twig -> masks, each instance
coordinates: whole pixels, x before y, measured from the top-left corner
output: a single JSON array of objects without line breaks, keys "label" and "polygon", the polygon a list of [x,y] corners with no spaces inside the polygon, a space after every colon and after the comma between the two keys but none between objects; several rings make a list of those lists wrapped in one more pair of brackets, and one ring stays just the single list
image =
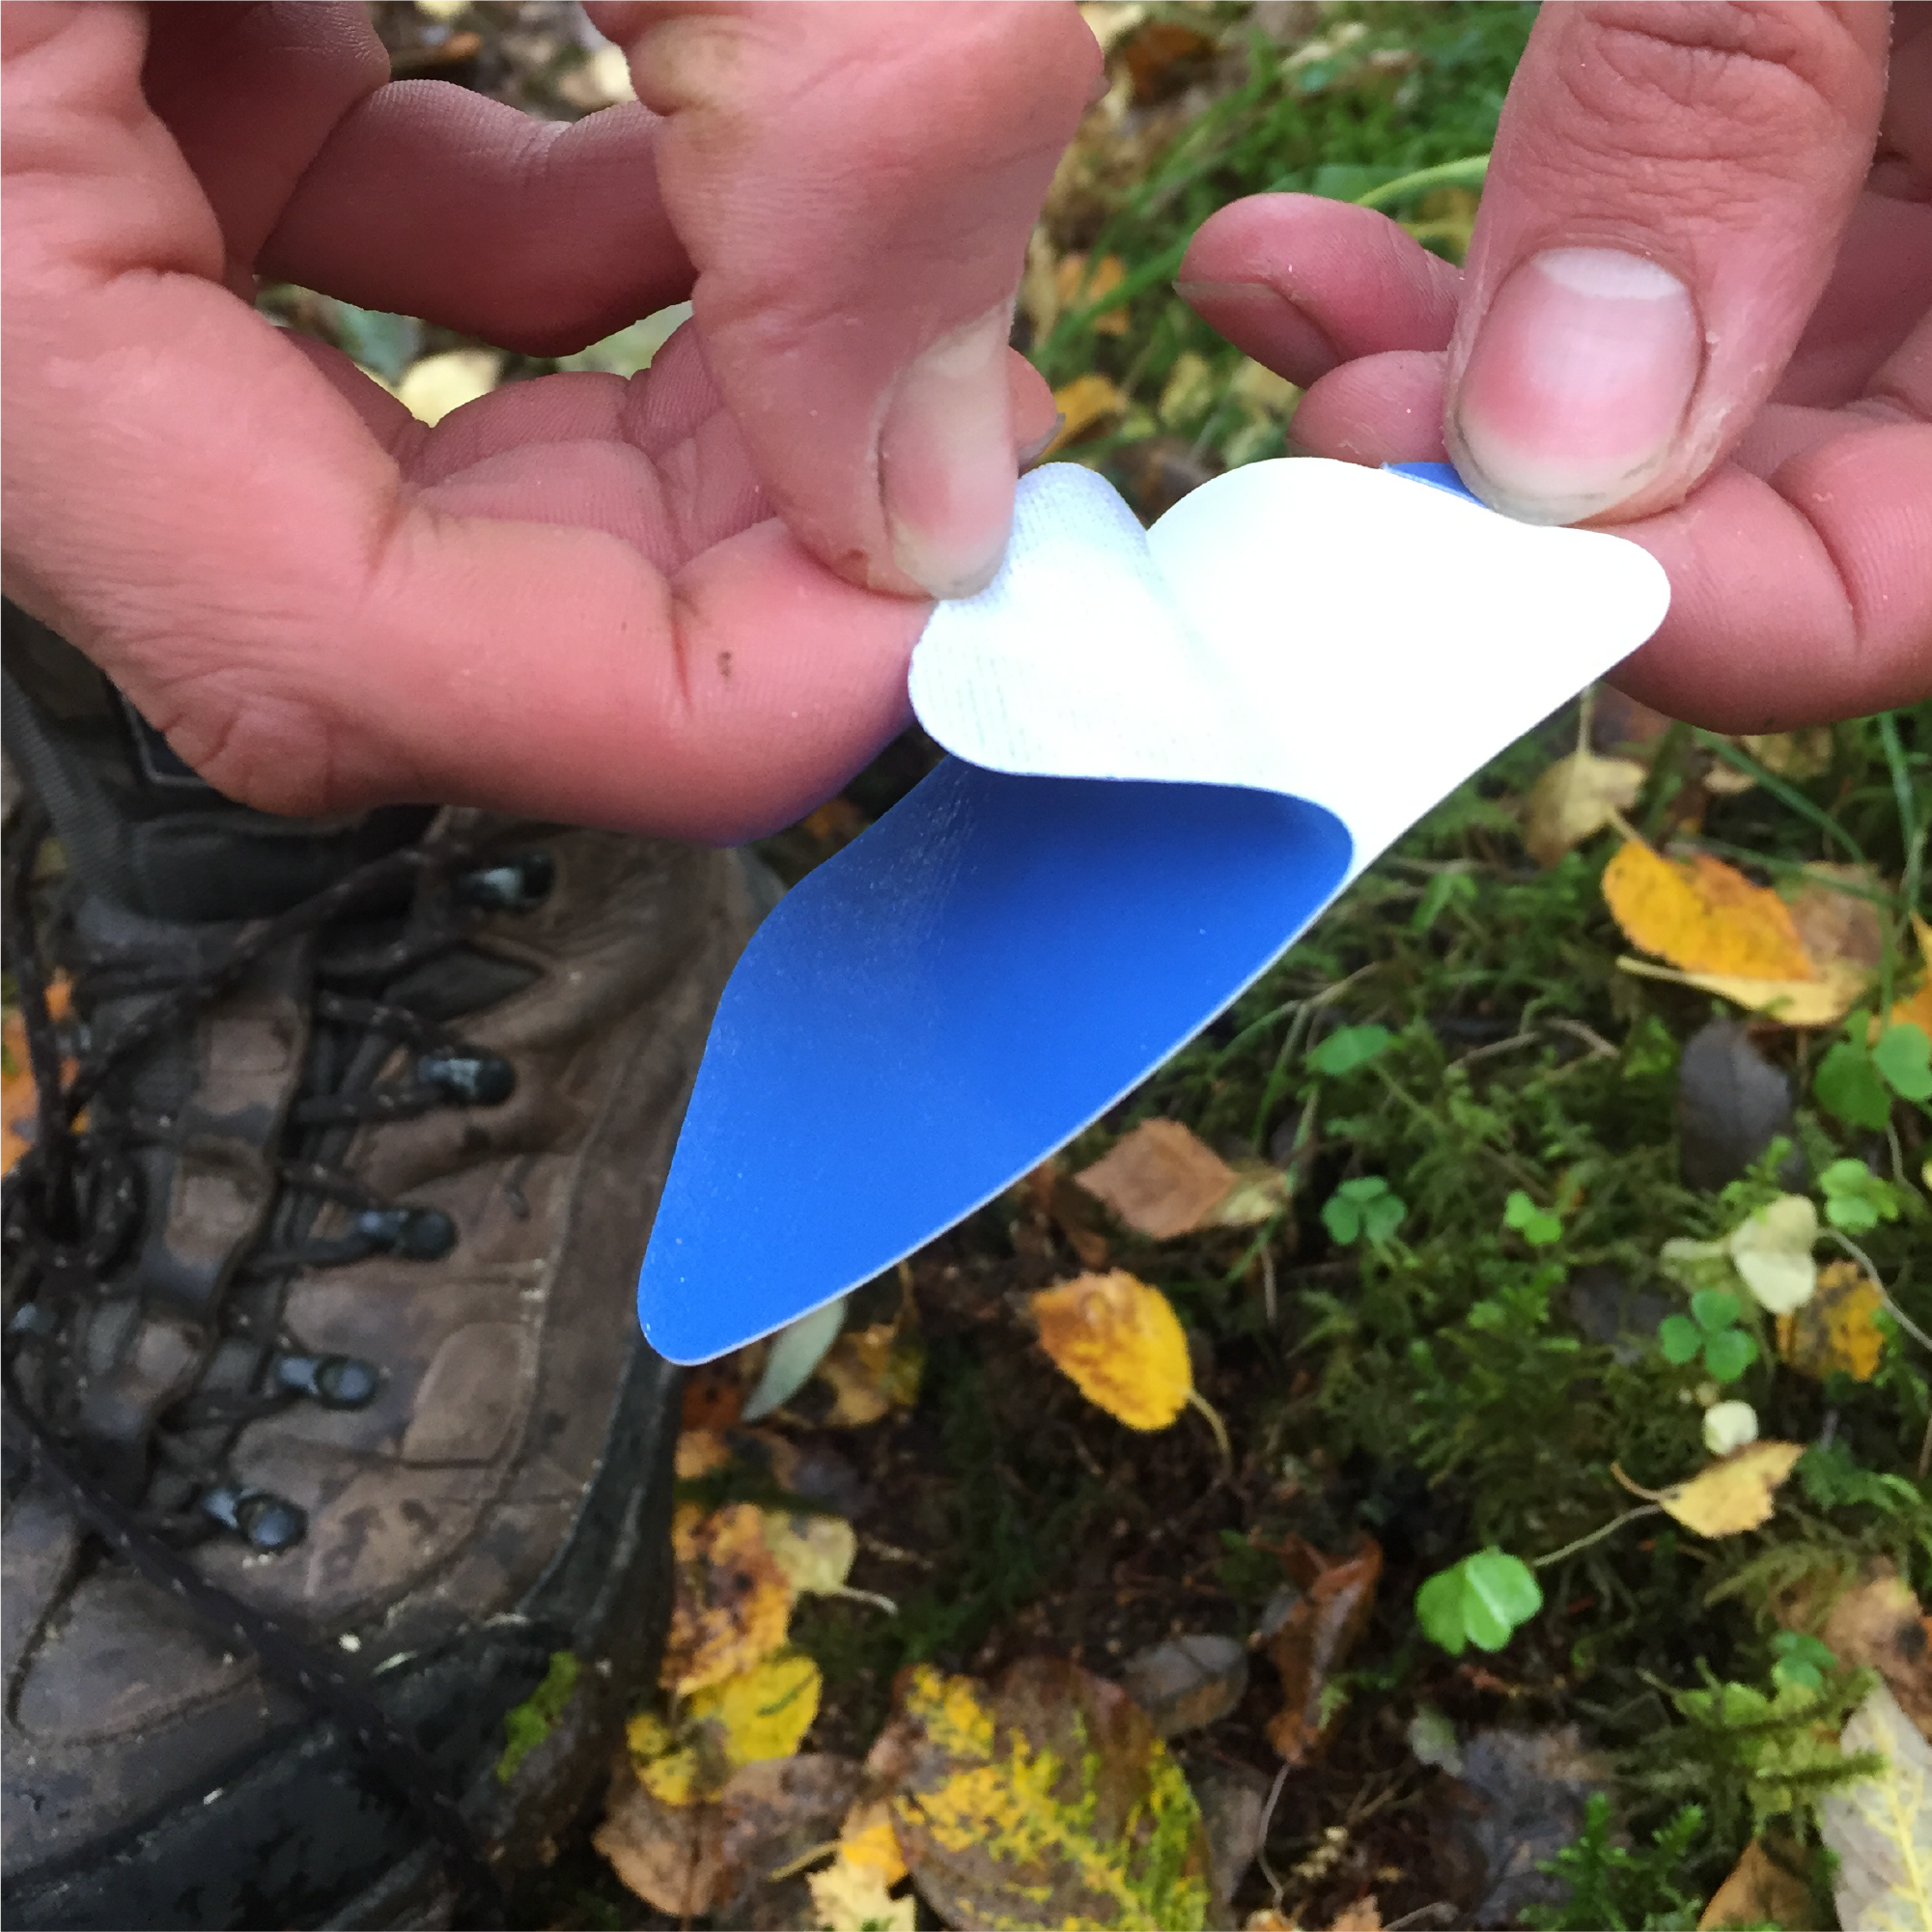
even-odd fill
[{"label": "twig", "polygon": [[1552,1016],[1542,1023],[1567,1034],[1582,1043],[1596,1057],[1618,1058],[1618,1050],[1585,1023],[1564,1016]]},{"label": "twig", "polygon": [[1204,1415],[1212,1429],[1220,1452],[1224,1477],[1231,1480],[1234,1469],[1230,1441],[1224,1422],[1213,1405],[1194,1388],[1190,1387],[1187,1393],[1187,1402]]},{"label": "twig", "polygon": [[1553,1565],[1604,1539],[1630,1522],[1647,1516],[1664,1512],[1661,1503],[1650,1502],[1624,1512],[1610,1522],[1548,1554],[1531,1559],[1529,1568],[1538,1569]]},{"label": "twig", "polygon": [[1271,1331],[1278,1326],[1278,1307],[1275,1270],[1271,1246],[1262,1249],[1263,1293],[1265,1320]]},{"label": "twig", "polygon": [[1290,1767],[1284,1762],[1278,1769],[1265,1805],[1256,1836],[1257,1862],[1273,1893],[1273,1902],[1277,1911],[1285,1892],[1285,1884],[1274,1871],[1267,1857],[1267,1839],[1274,1813]]},{"label": "twig", "polygon": [[1900,1327],[1923,1347],[1932,1350],[1932,1339],[1906,1315],[1887,1289],[1875,1267],[1866,1253],[1839,1229],[1833,1227],[1823,1231],[1845,1249],[1866,1274],[1887,1308]]}]

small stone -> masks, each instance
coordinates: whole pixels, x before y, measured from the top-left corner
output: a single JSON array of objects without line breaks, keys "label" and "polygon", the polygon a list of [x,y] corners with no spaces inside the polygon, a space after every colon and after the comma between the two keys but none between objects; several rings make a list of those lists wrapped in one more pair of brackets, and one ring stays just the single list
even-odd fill
[{"label": "small stone", "polygon": [[1159,1735],[1164,1738],[1212,1723],[1235,1708],[1246,1688],[1247,1666],[1245,1648],[1236,1638],[1207,1634],[1181,1636],[1137,1654],[1123,1669],[1123,1686],[1147,1716]]}]

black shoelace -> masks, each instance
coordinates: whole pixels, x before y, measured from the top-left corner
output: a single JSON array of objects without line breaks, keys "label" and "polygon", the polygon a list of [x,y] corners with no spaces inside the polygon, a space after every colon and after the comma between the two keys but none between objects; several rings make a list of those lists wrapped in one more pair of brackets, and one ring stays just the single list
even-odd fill
[{"label": "black shoelace", "polygon": [[[350,1264],[380,1250],[435,1258],[455,1237],[443,1216],[382,1203],[333,1161],[359,1124],[508,1097],[508,1065],[466,1050],[455,1033],[370,992],[458,945],[474,913],[459,900],[454,883],[473,853],[473,815],[453,814],[418,843],[370,862],[287,913],[246,925],[183,967],[105,966],[79,1005],[106,991],[144,995],[134,1017],[66,1060],[39,947],[31,898],[46,820],[30,805],[8,854],[4,894],[5,933],[39,1105],[34,1138],[0,1188],[8,1274],[3,1366],[7,1454],[37,1466],[96,1535],[149,1582],[187,1606],[215,1634],[255,1653],[265,1672],[340,1727],[448,1854],[466,1923],[501,1925],[504,1894],[439,1768],[329,1653],[203,1577],[183,1548],[226,1528],[270,1550],[300,1539],[301,1512],[229,1478],[222,1462],[243,1424],[303,1397],[356,1408],[376,1393],[377,1370],[352,1358],[310,1355],[279,1328],[281,1289],[294,1270]],[[404,896],[410,910],[391,935],[337,956],[311,1005],[316,1021],[362,1049],[349,1055],[350,1077],[294,1101],[282,1138],[301,1144],[295,1159],[274,1150],[280,1193],[268,1237],[248,1252],[212,1315],[224,1341],[252,1344],[256,1369],[241,1387],[196,1389],[171,1406],[148,1440],[146,1467],[132,1479],[103,1480],[98,1456],[70,1429],[63,1396],[73,1367],[63,1352],[141,1219],[133,1150],[169,1141],[175,1124],[106,1101],[115,1071],[169,1030],[191,1025],[198,1012],[276,949]],[[411,1076],[398,1082],[370,1077],[400,1043],[415,1051]],[[307,1229],[324,1201],[346,1209],[347,1233],[320,1239]]]}]

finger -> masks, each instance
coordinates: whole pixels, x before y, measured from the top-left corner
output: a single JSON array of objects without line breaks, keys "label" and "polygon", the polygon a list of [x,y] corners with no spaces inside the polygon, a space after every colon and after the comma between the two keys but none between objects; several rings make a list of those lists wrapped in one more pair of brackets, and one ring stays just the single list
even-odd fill
[{"label": "finger", "polygon": [[1407,350],[1390,351],[1347,362],[1312,385],[1298,404],[1291,430],[1295,444],[1308,454],[1368,465],[1446,460],[1442,429],[1442,402],[1445,391],[1445,354],[1440,350],[1433,352]]},{"label": "finger", "polygon": [[1471,489],[1509,514],[1544,523],[1648,514],[1678,501],[1719,462],[1777,382],[1827,282],[1850,210],[1871,160],[1882,104],[1888,10],[1851,0],[1579,0],[1541,12],[1505,105],[1467,269],[1469,284],[1450,352],[1447,442]]},{"label": "finger", "polygon": [[1454,325],[1461,272],[1424,248],[1395,222],[1376,211],[1312,195],[1272,194],[1246,197],[1211,215],[1190,240],[1175,288],[1204,320],[1251,356],[1304,388],[1351,358],[1397,350],[1442,350]]},{"label": "finger", "polygon": [[626,42],[640,99],[669,119],[656,145],[661,192],[699,273],[693,300],[709,364],[776,507],[811,551],[849,578],[907,594],[963,595],[987,581],[1005,544],[1016,468],[1007,337],[1027,238],[1058,157],[1085,106],[1098,64],[1097,45],[1073,6],[839,4],[765,8],[734,4],[599,12],[603,30]]},{"label": "finger", "polygon": [[1932,698],[1932,427],[1895,424],[1854,428],[1792,456],[1766,479],[1729,464],[1681,506],[1618,530],[1652,551],[1669,574],[1673,598],[1663,628],[1613,678],[1616,685],[1666,714],[1721,731],[1758,733],[1869,714]]},{"label": "finger", "polygon": [[259,255],[261,270],[374,309],[414,315],[534,356],[565,353],[689,294],[694,272],[658,195],[652,147],[655,117],[632,103],[607,109],[570,126],[536,121],[500,102],[447,83],[419,81],[384,85],[346,114],[299,180]]},{"label": "finger", "polygon": [[[0,9],[7,59],[5,278],[6,591],[87,650],[213,785],[266,810],[317,815],[398,799],[468,800],[570,820],[724,840],[772,826],[831,790],[904,720],[906,661],[925,610],[839,581],[768,519],[665,572],[607,529],[450,515],[410,495],[395,459],[304,352],[221,287],[222,240],[197,184],[139,94],[140,20],[125,8]],[[577,438],[601,394],[563,389],[560,428]]]}]

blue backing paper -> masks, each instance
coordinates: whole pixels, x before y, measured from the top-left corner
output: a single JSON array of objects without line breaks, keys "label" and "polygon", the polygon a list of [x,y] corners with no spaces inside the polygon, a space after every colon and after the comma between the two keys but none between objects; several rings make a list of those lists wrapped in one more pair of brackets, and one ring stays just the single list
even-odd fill
[{"label": "blue backing paper", "polygon": [[1348,830],[1319,805],[1270,793],[1222,787],[1014,776],[948,759],[875,826],[795,886],[756,934],[723,994],[640,1276],[639,1312],[650,1343],[674,1361],[700,1362],[764,1334],[868,1280],[994,1196],[1111,1106],[1234,998],[1333,896],[1352,860]]}]

